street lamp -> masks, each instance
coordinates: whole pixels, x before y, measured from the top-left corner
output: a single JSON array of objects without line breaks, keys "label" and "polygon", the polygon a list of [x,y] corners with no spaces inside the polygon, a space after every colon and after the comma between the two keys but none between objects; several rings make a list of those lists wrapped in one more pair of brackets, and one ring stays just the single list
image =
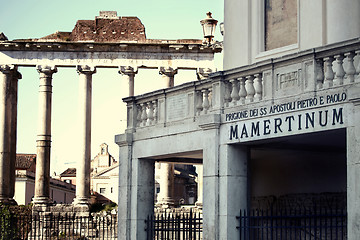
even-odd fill
[{"label": "street lamp", "polygon": [[204,19],[199,22],[201,23],[203,30],[204,38],[207,39],[207,45],[211,45],[212,41],[212,40],[214,37],[215,29],[218,21],[212,18],[211,14],[213,13],[209,12],[207,14],[207,18]]}]

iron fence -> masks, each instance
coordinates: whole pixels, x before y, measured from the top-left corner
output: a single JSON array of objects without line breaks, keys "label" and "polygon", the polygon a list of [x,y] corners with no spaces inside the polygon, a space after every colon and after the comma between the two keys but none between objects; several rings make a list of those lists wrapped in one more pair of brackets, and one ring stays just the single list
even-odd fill
[{"label": "iron fence", "polygon": [[191,211],[188,213],[160,213],[149,216],[146,221],[147,240],[164,240],[168,239],[175,240],[198,240],[202,239],[202,227],[203,221],[201,213],[195,213]]},{"label": "iron fence", "polygon": [[51,213],[47,213],[42,215],[27,215],[23,216],[11,215],[0,215],[0,240],[46,240],[58,240],[99,239],[110,240],[117,239],[117,215],[104,215],[98,214],[94,215],[80,216],[74,214],[68,213],[55,214]]},{"label": "iron fence", "polygon": [[241,210],[240,214],[237,218],[240,223],[239,227],[240,237],[241,240],[250,240],[254,239],[259,240],[268,239],[275,240],[279,239],[304,240],[331,240],[335,239],[342,240],[347,239],[347,214],[345,209],[330,209],[322,208],[318,209],[315,207],[309,210],[305,209],[286,210],[282,211],[262,210]]}]

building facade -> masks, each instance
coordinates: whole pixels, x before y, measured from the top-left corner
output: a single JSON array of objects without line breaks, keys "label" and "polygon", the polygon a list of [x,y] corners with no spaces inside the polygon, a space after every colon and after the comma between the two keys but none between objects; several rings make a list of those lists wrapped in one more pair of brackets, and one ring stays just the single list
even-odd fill
[{"label": "building facade", "polygon": [[[237,217],[241,211],[257,208],[268,209],[270,201],[285,209],[293,208],[295,203],[304,206],[320,206],[326,202],[332,202],[347,211],[347,238],[356,240],[359,236],[360,194],[357,184],[360,175],[359,158],[360,111],[359,107],[360,91],[360,2],[355,0],[337,1],[328,0],[315,2],[291,0],[281,1],[243,1],[225,0],[224,71],[215,73],[205,80],[188,83],[168,89],[124,99],[129,110],[126,133],[115,136],[120,149],[119,212],[119,239],[145,239],[144,222],[153,211],[154,199],[154,167],[156,162],[198,164],[202,166],[202,192],[198,193],[203,205],[203,239],[237,239],[239,234]],[[157,114],[155,119],[151,116],[154,110]],[[286,28],[286,22],[291,22],[290,28]],[[151,108],[155,102],[156,109]]]},{"label": "building facade", "polygon": [[[34,197],[35,183],[36,161],[36,154],[17,154],[15,167],[16,169],[16,173],[14,199],[18,205],[26,205],[31,203]],[[55,178],[50,178],[50,195],[52,202],[60,204],[68,204],[72,202],[75,195],[75,186],[70,182],[65,182]]]}]

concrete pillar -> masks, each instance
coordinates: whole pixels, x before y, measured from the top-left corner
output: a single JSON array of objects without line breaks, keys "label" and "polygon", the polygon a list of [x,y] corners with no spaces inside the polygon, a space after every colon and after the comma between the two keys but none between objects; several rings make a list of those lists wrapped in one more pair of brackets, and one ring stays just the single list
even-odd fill
[{"label": "concrete pillar", "polygon": [[219,239],[236,239],[239,234],[239,230],[235,227],[239,226],[239,221],[235,218],[240,215],[240,210],[248,209],[249,200],[248,189],[248,170],[249,150],[247,146],[237,145],[220,145],[219,174],[219,226],[223,226],[219,230]]},{"label": "concrete pillar", "polygon": [[78,66],[77,69],[79,76],[79,120],[79,156],[78,163],[76,171],[76,197],[74,200],[74,205],[88,205],[90,200],[90,181],[91,159],[91,115],[92,93],[92,75],[96,72],[95,68],[92,68],[88,66]]},{"label": "concrete pillar", "polygon": [[12,198],[14,198],[15,190],[16,170],[15,168],[16,158],[17,136],[17,113],[18,91],[18,79],[22,79],[22,75],[18,72],[16,68],[15,68],[13,73],[12,80],[10,84],[10,115],[11,113],[10,120],[10,176],[9,195],[10,201],[12,201],[16,205],[16,201]]},{"label": "concrete pillar", "polygon": [[127,79],[129,86],[129,96],[134,96],[134,78],[138,71],[133,68],[134,67],[128,66],[121,66],[119,72],[121,74],[127,77]]},{"label": "concrete pillar", "polygon": [[200,208],[202,208],[203,202],[203,165],[198,165],[196,166],[197,174],[197,201],[195,205],[199,207]]},{"label": "concrete pillar", "polygon": [[149,159],[140,159],[134,158],[132,154],[134,150],[132,145],[133,137],[132,133],[126,133],[115,137],[115,141],[119,146],[119,177],[119,198],[118,227],[119,239],[146,239],[146,231],[143,231],[146,227],[145,221],[150,214],[153,214],[154,208],[154,189],[155,185],[154,170],[154,161]]},{"label": "concrete pillar", "polygon": [[220,136],[220,114],[210,114],[206,115],[199,116],[199,127],[203,129],[202,138],[207,140],[203,142],[203,239],[210,240],[217,240],[219,235],[219,172],[219,164],[220,158],[219,154]]},{"label": "concrete pillar", "polygon": [[172,67],[160,67],[159,70],[159,74],[163,76],[164,81],[165,85],[167,88],[175,86],[174,85],[174,75],[177,74],[177,69],[173,69]]},{"label": "concrete pillar", "polygon": [[12,77],[12,71],[15,67],[11,65],[2,65],[0,68],[0,203],[10,204],[9,199],[10,195],[9,188],[11,182],[10,178],[10,171],[11,167],[10,160],[10,140],[9,142],[10,134],[10,119],[11,115],[10,100],[10,88]]},{"label": "concrete pillar", "polygon": [[35,184],[35,191],[33,200],[34,204],[46,204],[50,203],[50,163],[51,141],[51,114],[52,92],[52,75],[57,72],[57,68],[53,66],[38,65],[36,70],[40,73],[39,95],[38,106],[39,104],[38,115],[38,124],[37,147],[36,169]]},{"label": "concrete pillar", "polygon": [[173,200],[174,193],[174,164],[172,163],[161,163],[160,170],[160,178],[159,182],[160,186],[160,191],[158,195],[157,202],[157,204],[161,205],[164,207],[174,206],[174,198]]},{"label": "concrete pillar", "polygon": [[359,186],[360,180],[360,126],[359,122],[360,116],[360,88],[356,87],[350,88],[348,94],[349,100],[353,102],[353,108],[349,111],[350,125],[347,129],[347,138],[346,142],[347,146],[347,212],[348,216],[347,223],[347,236],[349,240],[354,240],[359,238],[360,234],[360,190]]},{"label": "concrete pillar", "polygon": [[131,231],[131,222],[132,208],[131,204],[132,190],[132,156],[132,145],[133,135],[130,133],[126,133],[124,134],[115,136],[115,141],[119,148],[119,177],[119,182],[118,217],[118,235],[119,239],[130,239]]}]

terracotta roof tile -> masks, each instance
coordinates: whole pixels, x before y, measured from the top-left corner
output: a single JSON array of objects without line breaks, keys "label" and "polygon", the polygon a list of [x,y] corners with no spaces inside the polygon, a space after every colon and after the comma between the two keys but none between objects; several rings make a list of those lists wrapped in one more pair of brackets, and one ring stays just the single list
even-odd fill
[{"label": "terracotta roof tile", "polygon": [[65,171],[60,174],[60,176],[76,176],[76,168],[67,168]]},{"label": "terracotta roof tile", "polygon": [[36,154],[17,154],[16,157],[16,161],[15,166],[17,170],[26,170],[30,169],[34,164],[35,166],[36,160]]}]

